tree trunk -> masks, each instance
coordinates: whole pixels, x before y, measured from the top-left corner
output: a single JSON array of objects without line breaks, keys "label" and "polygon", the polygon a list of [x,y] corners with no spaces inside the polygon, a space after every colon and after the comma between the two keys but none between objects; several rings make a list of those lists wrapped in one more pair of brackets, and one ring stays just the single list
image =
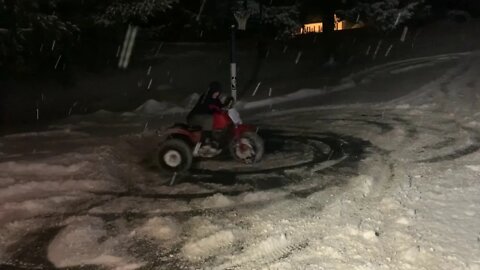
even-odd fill
[{"label": "tree trunk", "polygon": [[323,16],[323,32],[326,33],[330,33],[334,32],[335,28],[335,11],[333,6],[331,5],[329,5],[325,7],[325,8]]},{"label": "tree trunk", "polygon": [[9,22],[8,27],[8,54],[6,58],[6,62],[7,66],[14,67],[16,63],[17,59],[17,25],[15,8],[15,4],[16,0],[5,0],[4,3],[7,16],[7,22]]},{"label": "tree trunk", "polygon": [[334,3],[330,1],[325,5],[323,13],[323,32],[326,38],[326,54],[328,63],[332,63],[335,62],[336,46],[336,42],[334,33],[335,29],[335,7]]}]

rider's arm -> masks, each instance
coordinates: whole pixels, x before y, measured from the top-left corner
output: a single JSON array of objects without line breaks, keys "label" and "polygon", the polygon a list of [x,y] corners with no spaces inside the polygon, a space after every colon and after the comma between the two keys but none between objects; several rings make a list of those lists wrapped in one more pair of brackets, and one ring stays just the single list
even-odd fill
[{"label": "rider's arm", "polygon": [[208,103],[208,108],[211,113],[215,113],[220,112],[222,111],[223,105],[221,101],[217,99],[213,99],[210,103],[209,105]]},{"label": "rider's arm", "polygon": [[216,112],[221,112],[221,108],[215,104],[212,104],[208,105],[209,110],[213,113]]},{"label": "rider's arm", "polygon": [[241,120],[239,112],[234,108],[228,110],[228,114],[231,120],[237,125],[242,124],[242,120]]}]

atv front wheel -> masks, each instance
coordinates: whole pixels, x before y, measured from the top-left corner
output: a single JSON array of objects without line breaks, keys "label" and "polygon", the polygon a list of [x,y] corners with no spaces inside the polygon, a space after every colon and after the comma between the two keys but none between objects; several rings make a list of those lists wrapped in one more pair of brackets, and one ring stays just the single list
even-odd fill
[{"label": "atv front wheel", "polygon": [[156,156],[156,163],[160,170],[176,173],[180,173],[189,170],[192,164],[193,157],[191,148],[185,141],[178,139],[169,139],[162,144],[159,149]]},{"label": "atv front wheel", "polygon": [[237,139],[232,142],[230,146],[230,150],[231,154],[235,160],[245,163],[250,164],[260,161],[263,156],[264,152],[264,143],[262,138],[257,134],[252,132],[248,132],[243,134]]}]

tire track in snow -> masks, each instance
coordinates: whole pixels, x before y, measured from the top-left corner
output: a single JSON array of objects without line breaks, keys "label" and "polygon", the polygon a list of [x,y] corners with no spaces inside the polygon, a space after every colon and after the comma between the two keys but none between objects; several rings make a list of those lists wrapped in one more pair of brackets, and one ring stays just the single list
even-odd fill
[{"label": "tire track in snow", "polygon": [[[239,239],[242,251],[235,253],[232,261],[226,262],[221,262],[210,269],[250,269],[268,265],[280,261],[284,260],[293,254],[300,252],[304,246],[308,246],[307,242],[302,242],[302,237],[298,236],[282,239],[275,236],[271,236],[262,241],[250,241],[256,239]],[[439,130],[430,129],[427,125],[437,125],[437,121],[442,122],[446,119],[435,119],[425,125],[422,121],[418,121],[416,115],[402,114],[402,111],[392,110],[390,118],[378,119],[378,114],[369,121],[361,121],[376,128],[371,130],[377,133],[370,136],[383,136],[382,129],[378,129],[378,124],[371,123],[375,121],[383,122],[393,127],[402,131],[401,134],[405,134],[397,148],[396,151],[401,151],[423,146],[433,145],[430,141],[422,139],[420,130],[430,130],[436,136],[441,137],[445,129],[440,128]],[[375,190],[371,191],[369,196],[381,196],[383,190],[390,188],[392,179],[394,178],[395,166],[394,158],[387,152],[381,150],[381,146],[373,144],[366,147],[371,150],[364,155],[369,156],[373,153],[377,153],[380,157],[379,162],[386,168],[380,178],[384,180],[375,184]],[[450,154],[445,156],[449,158],[457,158],[467,153],[463,149],[463,141],[456,137],[448,142],[436,143],[440,149],[451,147],[456,148],[454,155]],[[294,134],[315,134],[314,128],[292,127],[288,127],[282,126],[284,132],[290,132]],[[341,166],[353,166],[348,162],[349,157],[335,168],[330,168],[326,170],[334,173],[338,173]],[[311,206],[300,201],[295,203],[298,207],[291,211],[298,212]],[[348,135],[337,135],[341,139],[337,140],[341,145],[343,138],[348,138]],[[275,243],[276,248],[269,247],[270,243]],[[307,197],[315,192],[307,193],[303,198]],[[345,122],[345,119],[339,119],[338,122]],[[330,124],[335,125],[335,121],[330,121]],[[329,134],[325,131],[321,133],[317,131],[320,134]],[[313,228],[306,228],[306,230],[313,230]],[[302,198],[302,195],[296,198]]]},{"label": "tire track in snow", "polygon": [[270,237],[262,241],[246,247],[244,252],[237,254],[231,262],[228,262],[219,266],[210,268],[216,270],[236,268],[238,266],[248,269],[253,269],[267,264],[283,258],[303,248],[307,245],[307,241],[293,241],[287,238],[285,234],[282,234],[278,237]]},{"label": "tire track in snow", "polygon": [[[376,153],[383,157],[380,162],[391,169],[385,173],[393,173],[392,160],[388,152],[382,151],[380,146],[373,143],[366,137],[357,137],[354,130],[343,122],[349,122],[348,112],[346,116],[338,119],[328,119],[330,125],[334,127],[341,127],[337,131],[344,129],[345,132],[331,132],[322,126],[305,128],[301,126],[280,126],[268,128],[264,131],[272,132],[281,139],[290,140],[294,138],[303,143],[308,144],[319,140],[329,146],[331,151],[325,153],[323,148],[316,148],[320,152],[317,160],[295,165],[235,174],[235,182],[237,176],[247,177],[271,173],[277,173],[285,182],[270,188],[284,191],[288,194],[271,201],[258,201],[248,204],[234,204],[221,208],[199,208],[184,212],[155,213],[143,212],[95,213],[91,215],[110,221],[120,219],[135,220],[140,221],[151,217],[168,215],[181,220],[187,220],[194,216],[208,216],[213,218],[225,216],[234,209],[246,210],[265,207],[272,203],[287,200],[295,200],[294,212],[303,211],[312,206],[304,199],[317,192],[335,186],[339,186],[345,183],[338,175],[347,176],[355,175],[357,161]],[[207,265],[213,265],[211,269],[229,269],[233,268],[252,269],[260,265],[267,266],[272,263],[284,260],[308,246],[308,241],[298,235],[271,235],[261,240],[240,237],[227,242],[229,233],[225,228],[221,228],[216,232],[191,243],[197,249],[205,248],[205,253],[200,253],[199,259],[206,260]],[[358,114],[354,112],[350,113],[353,122],[364,124],[368,130],[362,135],[383,136],[388,132],[397,129],[405,131],[405,136],[400,145],[407,146],[418,140],[419,128],[427,128],[414,121],[415,116],[403,115],[396,110],[389,111],[389,117],[380,118],[379,110],[370,115],[364,115],[365,119],[357,119]],[[203,185],[203,187],[210,188],[212,192],[181,194],[146,192],[139,190],[125,192],[99,193],[91,192],[97,196],[108,195],[114,198],[127,197],[191,201],[195,199],[200,199],[220,193],[226,196],[236,196],[246,191],[237,190],[229,191],[229,184],[224,184],[225,189],[216,189],[215,185]],[[187,262],[179,258],[179,252],[184,245],[179,244],[156,253],[152,253],[144,258],[154,261],[149,265],[153,269],[173,269],[180,266],[185,267],[192,266]],[[300,186],[305,175],[294,172],[296,169],[314,175],[336,175],[338,183],[330,179],[312,186],[295,189],[296,184]],[[242,247],[234,252],[235,257],[231,262],[222,261],[216,262],[212,261],[216,253],[223,253],[220,249],[213,248],[212,243],[220,243],[222,248],[237,247]],[[457,137],[446,142],[437,143],[437,148],[443,148],[452,146],[456,148],[455,152],[442,156],[448,158],[457,158],[466,153],[461,147],[462,142]],[[258,180],[246,180],[246,184],[251,184],[252,188],[247,191],[259,191],[262,187],[254,185]],[[160,256],[167,260],[172,255],[171,264],[165,266],[163,261],[156,260],[154,256]],[[389,182],[393,176],[387,176],[379,189],[388,188]],[[84,212],[70,212],[65,217],[89,213],[87,208]],[[308,119],[323,120],[310,114],[303,116],[309,123]],[[220,177],[224,172],[210,172],[213,178]],[[39,263],[38,267],[46,267],[44,263]],[[327,167],[322,168],[322,163],[327,163]],[[339,163],[328,163],[330,161],[339,161]],[[192,178],[190,183],[199,180]],[[209,183],[207,178],[202,184]],[[472,131],[470,137],[476,136]]]},{"label": "tire track in snow", "polygon": [[[445,161],[455,160],[476,152],[480,150],[480,133],[473,129],[465,127],[460,127],[463,131],[467,132],[469,138],[468,141],[469,141],[467,145],[458,147],[456,149],[452,150],[448,153],[431,157],[432,158],[423,159],[416,162],[425,163],[436,163],[440,162]],[[456,146],[453,143],[449,145],[448,144],[443,147],[453,146],[451,145]]]},{"label": "tire track in snow", "polygon": [[[366,138],[360,139],[344,133],[331,133],[321,127],[314,128],[277,126],[265,130],[273,133],[281,139],[290,140],[294,138],[303,143],[308,144],[317,140],[328,145],[331,151],[325,153],[323,148],[316,148],[320,152],[316,160],[293,166],[284,166],[268,170],[237,173],[247,178],[259,174],[277,173],[286,182],[271,188],[287,191],[288,194],[273,201],[261,202],[255,202],[251,204],[234,204],[224,208],[209,209],[205,208],[194,209],[190,211],[159,214],[137,212],[102,213],[90,214],[105,220],[114,220],[126,218],[128,220],[143,220],[151,217],[168,215],[184,221],[194,216],[223,216],[234,209],[248,209],[254,206],[260,208],[271,203],[286,200],[296,200],[297,207],[295,211],[302,211],[311,207],[308,203],[301,203],[310,195],[333,186],[343,185],[343,181],[335,182],[331,180],[299,189],[292,189],[299,183],[298,178],[304,177],[296,173],[287,173],[286,171],[297,169],[301,171],[321,175],[340,174],[344,167],[347,176],[355,173],[355,163],[367,156],[371,156],[371,150],[385,156],[385,164],[390,164],[388,153],[381,151],[379,146],[367,141]],[[205,248],[205,253],[200,254],[200,259],[205,261],[215,269],[225,269],[234,268],[249,269],[262,265],[266,266],[272,263],[284,260],[308,246],[308,242],[299,235],[290,235],[270,236],[260,241],[254,242],[242,237],[231,241],[224,241],[228,232],[224,229],[217,232],[191,243],[195,247],[199,249]],[[378,113],[363,116],[367,119],[355,119],[355,114],[352,113],[353,122],[361,123],[369,127],[373,136],[381,136],[395,128],[406,131],[402,144],[412,143],[407,139],[415,139],[418,131],[414,122],[407,117],[397,114],[392,117],[381,119]],[[224,190],[216,189],[214,185],[205,187],[211,188],[211,192],[183,194],[144,192],[137,190],[127,192],[99,193],[91,192],[97,196],[108,195],[114,198],[125,197],[148,198],[153,199],[184,200],[188,202],[194,199],[200,199],[211,196],[219,192],[226,196],[235,196],[243,192],[236,190],[229,192],[227,183]],[[149,265],[157,269],[170,269],[182,266],[187,267],[191,264],[178,258],[179,253],[184,245],[180,244],[160,252],[150,254],[145,258],[154,261]],[[210,242],[220,243],[223,248],[234,246],[242,246],[241,250],[237,250],[233,261],[215,263],[211,261],[215,254],[223,251],[212,247]],[[348,116],[337,119],[329,119],[329,124],[334,126],[338,123],[342,123],[341,128],[349,129],[343,123],[349,121]],[[159,256],[167,260],[170,255],[174,256],[167,268],[163,266],[164,261],[155,260],[153,256]],[[253,185],[258,179],[244,182],[252,184],[253,189],[247,191],[258,191],[259,186]],[[340,163],[333,163],[325,168],[321,168],[322,163],[336,160]],[[69,213],[64,216],[89,213],[87,208],[84,213],[76,212]],[[226,172],[210,172],[216,178]],[[46,264],[39,263],[40,268]]]},{"label": "tire track in snow", "polygon": [[[312,160],[296,165],[288,165],[272,169],[240,173],[240,175],[255,175],[276,172],[281,172],[280,174],[285,180],[281,187],[277,185],[270,187],[276,189],[295,184],[297,179],[293,176],[284,172],[297,169],[304,170],[309,170],[323,161],[331,161],[335,159],[341,159],[350,153],[342,148],[349,143],[345,138],[338,139],[337,136],[331,134],[327,135],[323,134],[319,137],[318,134],[306,135],[304,134],[299,137],[298,134],[280,135],[282,139],[292,140],[296,136],[297,140],[312,147],[317,152]],[[43,257],[47,252],[48,243],[55,237],[55,233],[50,233],[45,230],[41,230],[33,233],[39,234],[32,239],[39,248],[33,251],[27,243],[26,239],[19,239],[16,245],[17,252],[14,253],[12,258],[18,258],[10,262],[9,267],[16,267],[21,268],[22,264],[28,266],[25,268],[32,269],[36,268],[43,269],[50,269],[52,265],[47,263],[49,260]],[[196,194],[171,194],[127,192],[97,192],[93,191],[87,193],[97,196],[108,196],[107,202],[123,196],[129,197],[162,199],[181,200],[191,200],[195,198],[203,198],[218,193],[218,189],[211,192]],[[81,215],[91,215],[100,217],[104,220],[113,220],[125,218],[130,219],[144,219],[153,215],[145,213],[131,213],[127,212],[115,213],[106,213],[90,214],[89,211],[93,207],[99,206],[99,204],[95,204],[85,210],[49,214],[47,218],[54,219],[58,219],[59,222],[68,218]],[[258,259],[267,262],[287,255],[299,246],[298,244],[282,242],[282,239],[276,241],[273,239],[264,243]],[[310,194],[329,187],[329,183],[320,183],[314,188],[298,189],[287,194],[287,197],[297,197],[301,198]],[[167,215],[186,218],[204,214],[206,210],[215,215],[221,213],[223,209],[194,209],[188,212],[166,213]],[[27,251],[34,252],[37,256],[33,256],[34,262],[26,262],[21,260],[21,253]],[[314,143],[317,141],[320,142],[323,140],[330,145],[328,153],[323,152],[326,147],[320,147]],[[237,195],[246,191],[229,191],[222,190],[221,193],[232,196]],[[285,244],[282,248],[273,248],[270,242]],[[211,172],[214,178],[225,172]],[[243,206],[236,204],[229,207],[224,210],[241,207]],[[255,201],[255,205],[261,205],[262,201]],[[327,165],[324,169],[328,168],[337,164]],[[58,230],[59,228],[55,226],[49,228]],[[255,179],[246,182],[254,183]],[[280,197],[278,200],[284,199],[286,197]],[[248,202],[244,207],[249,207]],[[275,133],[280,131],[268,131]],[[91,269],[97,269],[93,265]],[[339,183],[331,182],[335,185]]]}]

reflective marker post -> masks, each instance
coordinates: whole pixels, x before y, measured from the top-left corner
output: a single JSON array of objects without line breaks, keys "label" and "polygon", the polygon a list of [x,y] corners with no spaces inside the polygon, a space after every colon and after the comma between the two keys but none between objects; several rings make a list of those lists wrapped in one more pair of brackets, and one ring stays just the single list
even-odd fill
[{"label": "reflective marker post", "polygon": [[230,63],[231,87],[231,93],[233,98],[236,103],[237,100],[237,83],[236,79],[237,75],[236,62],[235,51],[236,33],[236,29],[235,24],[231,25],[231,48],[230,59]]},{"label": "reflective marker post", "polygon": [[[236,52],[236,32],[237,28],[235,24],[231,24],[231,59],[230,63],[231,63],[230,67],[231,79],[231,91],[234,101],[237,101],[237,75]],[[247,8],[247,1],[245,0],[244,3],[244,10],[240,11],[234,12],[234,17],[238,25],[238,30],[245,31],[248,18],[250,17],[250,13]]]}]

